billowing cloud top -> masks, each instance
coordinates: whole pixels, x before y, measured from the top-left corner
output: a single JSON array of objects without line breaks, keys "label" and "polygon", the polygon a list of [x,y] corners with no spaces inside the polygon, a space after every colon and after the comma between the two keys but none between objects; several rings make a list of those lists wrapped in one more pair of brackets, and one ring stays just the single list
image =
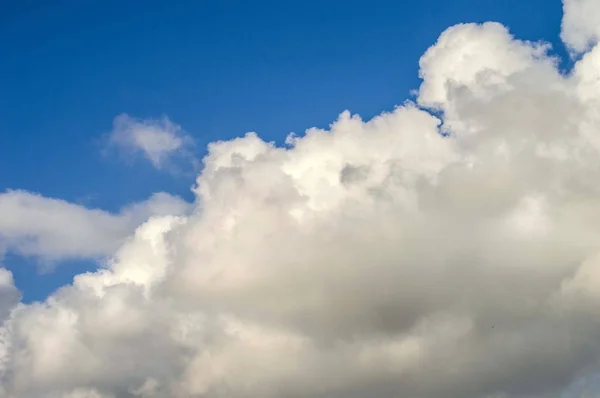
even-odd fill
[{"label": "billowing cloud top", "polygon": [[596,45],[600,40],[600,2],[592,0],[563,0],[564,15],[561,36],[563,40],[574,52],[579,53],[583,52]]},{"label": "billowing cloud top", "polygon": [[[82,274],[43,303],[14,306],[0,330],[0,381],[2,398],[125,398],[193,398],[368,397],[463,398],[584,397],[586,384],[600,372],[600,185],[600,46],[595,45],[594,22],[577,13],[595,8],[596,1],[566,1],[564,40],[575,50],[590,47],[568,76],[558,72],[546,45],[516,40],[501,24],[461,25],[448,29],[420,60],[422,84],[416,104],[408,103],[366,122],[345,111],[327,130],[309,129],[303,137],[290,137],[285,147],[277,147],[252,134],[230,141],[212,143],[195,187],[197,208],[188,215],[152,217],[137,229],[98,272]],[[0,293],[13,297],[12,278],[0,273]],[[440,110],[444,116],[440,120],[422,107]]]}]

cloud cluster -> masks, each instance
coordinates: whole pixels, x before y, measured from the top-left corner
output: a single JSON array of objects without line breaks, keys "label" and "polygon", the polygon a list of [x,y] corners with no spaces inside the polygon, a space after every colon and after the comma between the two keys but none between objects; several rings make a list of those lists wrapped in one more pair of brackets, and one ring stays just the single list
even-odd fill
[{"label": "cloud cluster", "polygon": [[[583,397],[600,370],[600,151],[600,51],[591,22],[569,14],[595,5],[595,1],[566,0],[564,38],[573,49],[589,48],[569,75],[560,74],[546,44],[515,40],[505,27],[495,23],[458,25],[448,29],[420,60],[422,82],[416,103],[408,103],[366,122],[346,111],[327,130],[309,129],[303,137],[290,136],[285,147],[277,147],[252,134],[230,141],[212,143],[195,187],[196,207],[190,214],[150,217],[97,272],[80,275],[43,303],[15,305],[0,331],[0,398],[193,398],[313,397],[516,398]],[[3,271],[0,290],[13,291],[11,278]]]},{"label": "cloud cluster", "polygon": [[140,153],[157,169],[163,170],[165,169],[172,170],[178,157],[193,160],[189,151],[194,144],[193,139],[178,126],[165,117],[159,120],[138,120],[126,114],[122,114],[116,117],[113,122],[113,129],[108,136],[107,149],[114,148],[127,156],[134,155]]}]

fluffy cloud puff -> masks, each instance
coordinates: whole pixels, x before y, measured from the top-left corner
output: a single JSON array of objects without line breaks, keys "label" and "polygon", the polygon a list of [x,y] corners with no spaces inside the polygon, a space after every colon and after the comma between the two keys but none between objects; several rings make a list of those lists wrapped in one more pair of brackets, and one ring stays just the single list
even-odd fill
[{"label": "fluffy cloud puff", "polygon": [[589,0],[563,0],[564,17],[562,23],[561,37],[574,53],[580,53],[585,51],[594,46],[600,39],[600,2]]},{"label": "fluffy cloud puff", "polygon": [[[422,84],[416,104],[408,103],[366,122],[345,111],[327,130],[309,129],[303,137],[289,137],[286,147],[277,147],[252,134],[230,141],[212,143],[196,185],[196,209],[189,215],[152,217],[96,272],[81,275],[43,303],[15,305],[0,331],[1,398],[55,398],[330,397],[503,398],[583,396],[599,374],[600,344],[600,198],[599,82],[600,47],[591,47],[568,76],[559,73],[544,44],[517,41],[501,24],[467,24],[449,28],[421,59]],[[443,112],[443,118],[434,117],[426,108]]]}]

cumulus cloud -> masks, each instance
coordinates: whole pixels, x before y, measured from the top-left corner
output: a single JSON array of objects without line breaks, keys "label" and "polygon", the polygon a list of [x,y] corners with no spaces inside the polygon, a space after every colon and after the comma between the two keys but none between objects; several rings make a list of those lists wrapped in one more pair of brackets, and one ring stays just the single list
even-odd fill
[{"label": "cumulus cloud", "polygon": [[561,37],[570,49],[576,53],[580,53],[585,51],[600,41],[600,2],[591,0],[563,0],[564,17],[562,23]]},{"label": "cumulus cloud", "polygon": [[311,128],[303,137],[290,137],[283,148],[263,141],[255,134],[211,144],[195,187],[196,207],[190,214],[153,217],[137,229],[98,272],[80,275],[43,303],[15,305],[0,330],[0,398],[75,397],[213,398],[288,397],[542,398],[583,397],[600,372],[600,210],[598,181],[600,172],[598,45],[587,52],[568,76],[559,73],[546,45],[516,40],[503,25],[493,24],[463,24],[446,30],[420,61],[422,82],[416,104],[407,103],[367,121],[346,111],[326,130]]},{"label": "cumulus cloud", "polygon": [[51,262],[68,259],[105,257],[112,254],[135,229],[153,215],[183,214],[189,209],[189,205],[181,199],[165,193],[157,193],[145,201],[127,206],[116,214],[98,209],[91,209],[59,199],[45,197],[26,191],[8,191],[0,194],[0,247],[5,250]]},{"label": "cumulus cloud", "polygon": [[173,169],[175,160],[182,159],[193,160],[190,151],[194,144],[192,137],[185,133],[178,125],[173,123],[167,117],[157,120],[142,120],[136,119],[126,114],[122,114],[116,117],[113,122],[113,128],[108,137],[107,148],[115,148],[127,155],[141,154],[152,163],[156,169]]}]

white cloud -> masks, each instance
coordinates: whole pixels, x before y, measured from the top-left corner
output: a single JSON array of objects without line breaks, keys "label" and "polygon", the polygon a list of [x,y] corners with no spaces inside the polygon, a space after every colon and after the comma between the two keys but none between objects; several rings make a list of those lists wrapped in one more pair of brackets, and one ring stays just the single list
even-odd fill
[{"label": "white cloud", "polygon": [[561,36],[563,40],[571,50],[577,53],[582,53],[600,41],[600,3],[596,0],[563,0],[564,17],[562,23]]},{"label": "white cloud", "polygon": [[[149,219],[116,252],[103,270],[81,275],[43,303],[16,306],[0,331],[0,383],[5,389],[2,398],[75,397],[214,398],[285,397],[560,398],[566,390],[573,396],[600,371],[599,262],[600,117],[598,110],[597,47],[586,54],[570,76],[559,73],[540,45],[517,41],[498,24],[460,25],[445,32],[421,60],[423,82],[417,102],[444,110],[443,121],[410,103],[365,122],[345,111],[327,130],[313,129],[281,149],[250,134],[232,141],[212,143],[196,186],[196,208],[188,216],[168,215]],[[443,127],[451,136],[439,135]]]},{"label": "white cloud", "polygon": [[115,147],[128,155],[140,153],[148,159],[156,169],[172,168],[174,160],[178,157],[193,160],[189,151],[194,145],[192,137],[187,134],[177,125],[173,123],[166,117],[159,120],[140,120],[133,118],[125,113],[116,117],[113,122],[113,129],[108,138],[108,147]]},{"label": "white cloud", "polygon": [[139,225],[153,215],[182,214],[188,210],[188,204],[179,198],[163,193],[154,194],[149,200],[124,207],[120,213],[114,214],[98,209],[91,209],[58,199],[50,198],[24,191],[8,191],[0,195],[0,248],[51,262],[67,259],[88,258],[98,258],[112,254],[132,232]]},{"label": "white cloud", "polygon": [[[7,318],[11,310],[20,300],[20,292],[15,288],[13,277],[11,272],[4,268],[0,267],[0,325]],[[2,362],[0,362],[0,369],[2,366]]]}]

